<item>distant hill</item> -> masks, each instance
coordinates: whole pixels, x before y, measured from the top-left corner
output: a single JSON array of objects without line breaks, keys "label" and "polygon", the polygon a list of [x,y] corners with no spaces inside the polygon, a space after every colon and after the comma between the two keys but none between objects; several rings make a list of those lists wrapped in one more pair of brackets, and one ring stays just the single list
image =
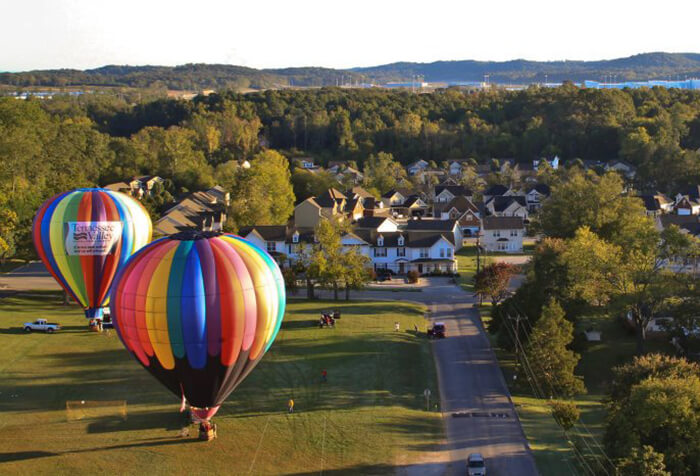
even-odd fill
[{"label": "distant hill", "polygon": [[0,73],[0,85],[19,87],[37,86],[52,87],[79,86],[105,86],[188,90],[252,88],[257,89],[293,86],[331,86],[346,83],[370,82],[379,84],[394,81],[409,81],[416,75],[429,82],[460,81],[481,81],[487,73],[493,83],[527,83],[544,81],[557,82],[566,80],[581,81],[588,79],[597,80],[614,75],[616,80],[672,79],[681,76],[700,77],[700,53],[646,53],[624,58],[599,61],[563,61],[541,62],[520,59],[500,62],[466,60],[462,61],[441,61],[430,63],[401,62],[377,66],[340,70],[316,67],[272,69],[257,69],[233,65],[189,64],[174,67],[156,66],[125,66],[111,65],[85,71],[68,69],[35,71],[15,73]]},{"label": "distant hill", "polygon": [[700,77],[700,54],[690,53],[647,53],[619,59],[596,61],[564,61],[538,62],[519,59],[501,62],[479,61],[468,60],[462,61],[441,61],[430,63],[411,63],[405,62],[369,67],[352,69],[352,71],[366,75],[377,81],[383,82],[409,79],[416,75],[429,82],[454,81],[481,81],[487,73],[491,82],[508,83],[527,83],[544,81],[546,73],[548,81],[565,81],[599,80],[608,75],[615,75],[617,80],[668,79],[686,75]]}]

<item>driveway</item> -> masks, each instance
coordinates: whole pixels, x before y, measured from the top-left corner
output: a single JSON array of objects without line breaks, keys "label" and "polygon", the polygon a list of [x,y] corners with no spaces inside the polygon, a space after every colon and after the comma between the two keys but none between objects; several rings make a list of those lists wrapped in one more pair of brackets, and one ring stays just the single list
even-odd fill
[{"label": "driveway", "polygon": [[[474,298],[446,278],[431,278],[431,284],[419,293],[383,293],[375,291],[356,293],[354,297],[399,300],[411,300],[425,303],[430,310],[431,320],[444,322],[447,329],[447,338],[434,342],[434,348],[442,401],[441,408],[444,416],[448,439],[446,464],[431,465],[428,474],[465,474],[465,462],[469,453],[480,452],[486,457],[488,475],[538,475],[537,470],[494,353],[474,305]],[[405,474],[425,474],[425,465],[412,470],[410,466],[401,470]]]}]

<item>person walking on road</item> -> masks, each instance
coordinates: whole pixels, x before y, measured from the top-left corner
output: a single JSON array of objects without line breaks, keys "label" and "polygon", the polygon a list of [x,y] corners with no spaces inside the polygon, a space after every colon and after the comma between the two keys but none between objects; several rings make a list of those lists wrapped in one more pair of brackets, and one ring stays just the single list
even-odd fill
[{"label": "person walking on road", "polygon": [[288,402],[288,413],[290,413],[290,414],[294,412],[294,400],[290,398]]}]

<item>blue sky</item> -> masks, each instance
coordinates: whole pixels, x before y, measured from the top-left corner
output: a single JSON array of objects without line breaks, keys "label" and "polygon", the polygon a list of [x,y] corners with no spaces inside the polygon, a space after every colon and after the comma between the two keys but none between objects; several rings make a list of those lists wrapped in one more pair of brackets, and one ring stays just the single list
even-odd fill
[{"label": "blue sky", "polygon": [[606,59],[653,51],[700,52],[700,37],[695,26],[700,13],[700,1],[668,0],[661,2],[618,0],[449,1],[315,0],[280,1],[150,0],[2,0],[0,7],[0,70],[9,71],[55,68],[90,68],[108,64],[148,64],[173,65],[191,62],[236,64],[254,67],[319,66],[342,68],[373,65],[399,61],[430,61],[467,59],[498,60],[521,58],[537,60],[584,59]]}]

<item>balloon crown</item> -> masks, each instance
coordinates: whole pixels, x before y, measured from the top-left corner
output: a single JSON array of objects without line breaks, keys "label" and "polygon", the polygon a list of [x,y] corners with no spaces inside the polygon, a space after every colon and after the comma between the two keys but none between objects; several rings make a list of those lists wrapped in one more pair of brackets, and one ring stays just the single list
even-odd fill
[{"label": "balloon crown", "polygon": [[167,238],[180,241],[194,241],[203,239],[207,239],[223,235],[223,232],[215,231],[186,230],[181,232],[171,235]]}]

